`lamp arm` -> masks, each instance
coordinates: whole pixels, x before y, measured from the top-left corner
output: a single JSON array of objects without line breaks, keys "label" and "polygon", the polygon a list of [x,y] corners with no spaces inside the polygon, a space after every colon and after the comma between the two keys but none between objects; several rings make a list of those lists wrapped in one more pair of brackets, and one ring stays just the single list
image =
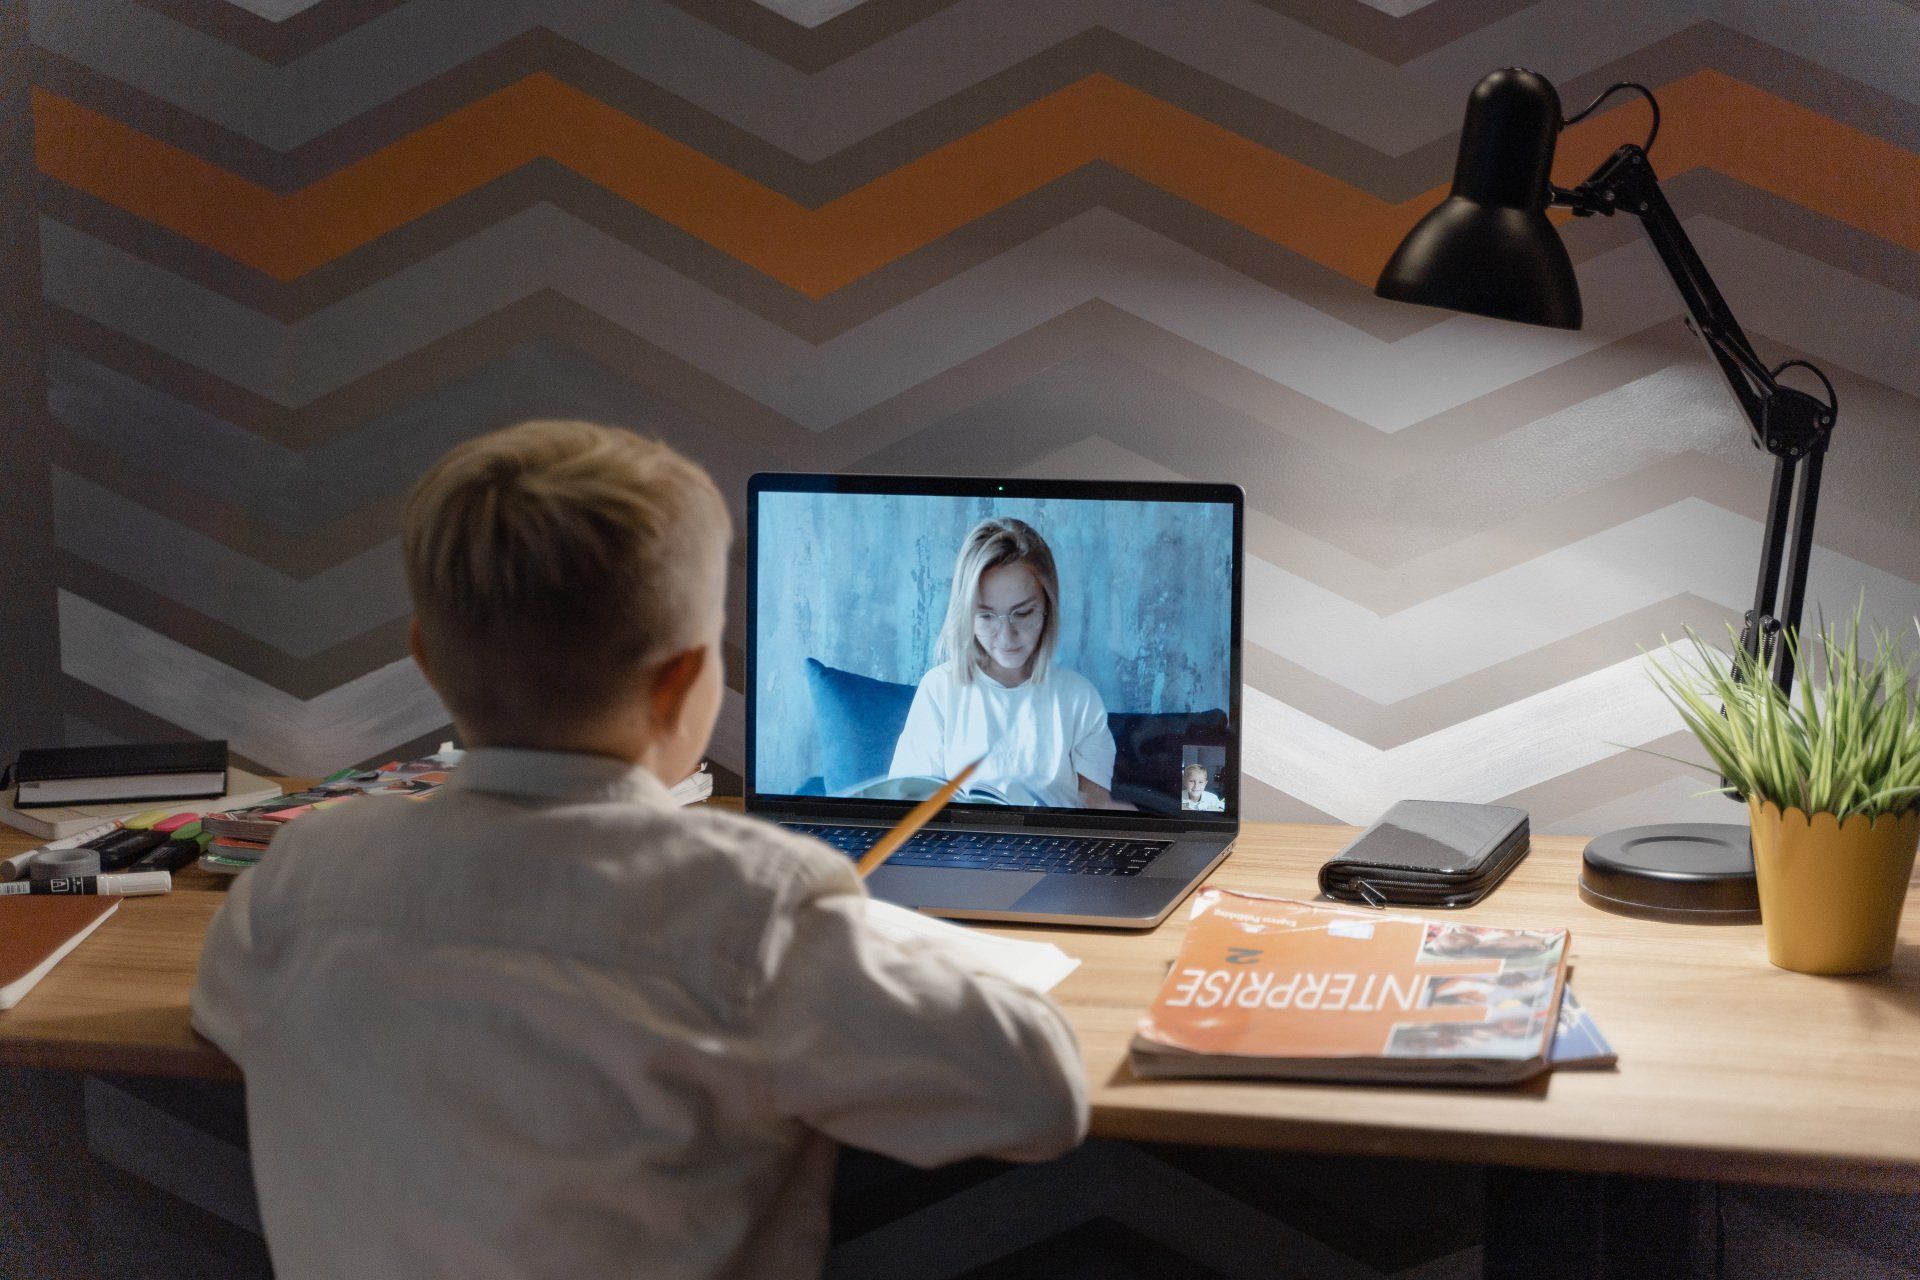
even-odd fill
[{"label": "lamp arm", "polygon": [[[1569,208],[1578,216],[1629,214],[1639,219],[1679,294],[1693,332],[1703,340],[1748,421],[1751,441],[1776,459],[1753,608],[1747,614],[1740,642],[1747,653],[1768,658],[1774,679],[1784,693],[1791,690],[1794,663],[1789,647],[1773,643],[1782,628],[1797,630],[1804,604],[1806,577],[1824,455],[1837,414],[1837,400],[1831,382],[1815,367],[1797,359],[1769,369],[1759,358],[1716,286],[1667,200],[1643,148],[1632,143],[1619,148],[1576,188],[1550,187],[1550,204]],[[1778,382],[1778,373],[1793,364],[1807,368],[1820,379],[1828,395],[1826,402]]]}]

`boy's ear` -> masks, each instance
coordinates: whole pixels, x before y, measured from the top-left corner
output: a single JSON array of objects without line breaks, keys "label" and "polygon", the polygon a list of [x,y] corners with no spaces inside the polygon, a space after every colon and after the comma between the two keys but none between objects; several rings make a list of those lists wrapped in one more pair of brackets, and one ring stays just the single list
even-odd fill
[{"label": "boy's ear", "polygon": [[419,619],[416,614],[410,620],[408,639],[411,656],[426,677],[430,685],[434,684],[434,675],[427,658],[422,640],[422,631]]},{"label": "boy's ear", "polygon": [[656,730],[669,732],[677,729],[686,705],[688,695],[703,673],[705,664],[711,659],[705,646],[683,651],[664,660],[656,668],[649,703],[650,718]]}]

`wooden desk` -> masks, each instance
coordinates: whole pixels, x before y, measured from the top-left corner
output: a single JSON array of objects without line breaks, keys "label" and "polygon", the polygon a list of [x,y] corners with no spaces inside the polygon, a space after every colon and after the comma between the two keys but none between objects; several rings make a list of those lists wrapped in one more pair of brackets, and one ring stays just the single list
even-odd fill
[{"label": "wooden desk", "polygon": [[[1895,967],[1881,976],[1837,979],[1790,974],[1767,964],[1759,927],[1681,927],[1612,917],[1581,904],[1574,888],[1582,840],[1538,837],[1531,855],[1489,901],[1459,917],[1507,925],[1567,925],[1574,934],[1575,987],[1621,1055],[1617,1072],[1560,1073],[1526,1088],[1486,1090],[1133,1080],[1125,1067],[1125,1043],[1179,946],[1185,912],[1155,932],[1016,930],[1050,939],[1085,962],[1056,992],[1080,1034],[1092,1087],[1095,1135],[1121,1139],[1461,1161],[1578,1171],[1920,1191],[1920,917],[1909,908]],[[223,878],[189,870],[170,896],[132,899],[0,1021],[0,1064],[164,1075],[235,1076],[235,1065],[189,1029],[187,1003],[202,934],[221,897]],[[1253,825],[1212,880],[1224,887],[1311,897],[1316,867],[1353,834],[1341,827]],[[29,846],[26,840],[0,838],[5,853]]]}]

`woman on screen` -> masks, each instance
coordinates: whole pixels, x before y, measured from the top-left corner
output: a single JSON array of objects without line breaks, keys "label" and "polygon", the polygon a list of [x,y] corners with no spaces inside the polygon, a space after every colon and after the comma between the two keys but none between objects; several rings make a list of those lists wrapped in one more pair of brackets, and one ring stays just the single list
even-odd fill
[{"label": "woman on screen", "polygon": [[1019,519],[995,518],[980,522],[968,533],[957,558],[936,665],[920,680],[891,763],[890,775],[947,778],[975,759],[986,758],[968,786],[999,793],[1010,803],[1059,807],[1118,807],[1109,796],[1116,750],[1103,700],[1090,680],[1052,660],[1058,646],[1059,582],[1051,550],[1038,532]]}]

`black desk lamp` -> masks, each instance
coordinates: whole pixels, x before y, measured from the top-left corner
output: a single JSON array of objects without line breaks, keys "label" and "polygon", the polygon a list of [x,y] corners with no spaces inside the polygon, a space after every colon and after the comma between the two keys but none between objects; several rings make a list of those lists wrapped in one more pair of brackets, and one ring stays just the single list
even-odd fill
[{"label": "black desk lamp", "polygon": [[[1659,106],[1645,86],[1616,83],[1577,116],[1563,122],[1559,97],[1547,78],[1513,67],[1486,75],[1469,97],[1451,194],[1410,231],[1387,263],[1376,287],[1377,296],[1568,330],[1580,328],[1582,311],[1573,265],[1545,209],[1567,207],[1577,216],[1627,214],[1639,219],[1685,304],[1691,330],[1704,341],[1747,419],[1753,443],[1777,459],[1753,605],[1746,618],[1740,642],[1749,653],[1765,656],[1782,691],[1791,690],[1794,657],[1779,633],[1799,628],[1822,468],[1838,400],[1827,377],[1805,361],[1791,359],[1769,369],[1755,354],[1663,195],[1647,156],[1659,128]],[[1686,823],[1631,828],[1596,838],[1585,851],[1580,892],[1589,903],[1624,914],[1690,922],[1751,922],[1760,918],[1747,825]],[[1554,186],[1550,174],[1557,133],[1620,89],[1638,90],[1653,107],[1653,127],[1644,145],[1624,144],[1575,189]],[[1779,383],[1778,375],[1794,365],[1808,370],[1825,386],[1826,402]]]}]

